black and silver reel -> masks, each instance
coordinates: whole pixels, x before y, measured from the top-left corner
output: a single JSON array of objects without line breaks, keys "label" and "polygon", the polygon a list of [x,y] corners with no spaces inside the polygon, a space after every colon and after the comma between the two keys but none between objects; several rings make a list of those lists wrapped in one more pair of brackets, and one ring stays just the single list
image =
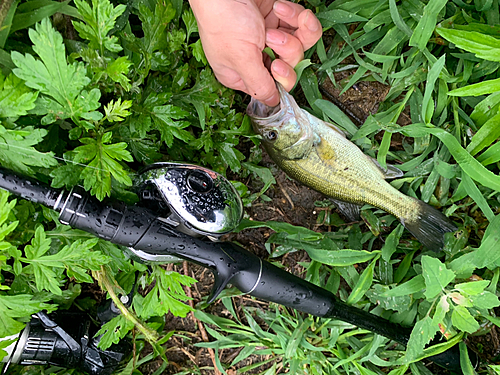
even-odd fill
[{"label": "black and silver reel", "polygon": [[102,350],[97,347],[101,336],[94,336],[99,329],[85,313],[59,312],[48,315],[44,312],[40,312],[33,315],[31,320],[20,334],[2,339],[0,341],[12,339],[17,339],[4,350],[8,353],[1,361],[7,363],[3,373],[7,370],[9,364],[32,365],[43,365],[48,364],[68,368],[76,368],[91,375],[110,375],[130,351],[130,346],[126,340],[122,340],[119,344],[114,344],[106,350]]},{"label": "black and silver reel", "polygon": [[[240,222],[243,215],[243,206],[240,196],[232,185],[225,177],[214,171],[195,165],[176,163],[163,162],[150,165],[140,171],[134,183],[141,205],[156,213],[163,221],[179,231],[193,237],[207,237],[213,241],[217,241],[221,236],[230,232],[236,228]],[[178,261],[180,259],[170,255],[154,256],[139,250],[130,248],[131,252],[143,260],[154,262]]]}]

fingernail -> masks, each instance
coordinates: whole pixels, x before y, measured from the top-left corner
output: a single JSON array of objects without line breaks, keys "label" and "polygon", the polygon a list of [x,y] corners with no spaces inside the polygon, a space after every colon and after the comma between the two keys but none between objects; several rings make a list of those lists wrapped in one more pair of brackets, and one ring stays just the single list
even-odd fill
[{"label": "fingernail", "polygon": [[268,29],[266,32],[266,43],[269,44],[283,44],[287,41],[286,33],[284,33],[275,29]]},{"label": "fingernail", "polygon": [[273,7],[275,14],[284,17],[293,17],[295,14],[295,9],[288,4],[284,2],[280,1],[276,1],[273,6]]},{"label": "fingernail", "polygon": [[304,22],[304,24],[307,28],[308,29],[313,32],[316,32],[319,28],[321,26],[319,22],[314,15],[311,10],[306,10],[307,13]]},{"label": "fingernail", "polygon": [[286,78],[289,76],[290,72],[286,63],[278,59],[277,59],[273,61],[271,68],[273,72],[277,75],[281,77]]}]

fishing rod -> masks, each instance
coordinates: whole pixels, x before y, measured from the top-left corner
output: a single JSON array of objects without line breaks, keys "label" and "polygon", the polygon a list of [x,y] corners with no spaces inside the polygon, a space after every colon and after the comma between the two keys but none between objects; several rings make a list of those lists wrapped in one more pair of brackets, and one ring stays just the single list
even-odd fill
[{"label": "fishing rod", "polygon": [[[171,163],[155,163],[141,172],[136,183],[140,204],[128,205],[119,201],[100,201],[88,194],[82,187],[76,186],[72,190],[56,189],[0,167],[0,187],[27,200],[39,203],[58,212],[60,223],[85,231],[110,242],[127,247],[137,257],[146,262],[163,262],[181,259],[209,268],[213,272],[215,280],[209,303],[213,302],[228,283],[249,295],[319,317],[337,319],[384,336],[406,346],[409,340],[412,329],[391,322],[383,318],[346,304],[329,291],[289,273],[256,256],[238,245],[228,242],[214,242],[218,237],[231,231],[237,226],[243,215],[243,207],[239,196],[229,181],[214,171],[195,165]],[[461,373],[459,348],[455,346],[428,359],[453,372]],[[472,363],[478,363],[475,354],[470,352]]]}]

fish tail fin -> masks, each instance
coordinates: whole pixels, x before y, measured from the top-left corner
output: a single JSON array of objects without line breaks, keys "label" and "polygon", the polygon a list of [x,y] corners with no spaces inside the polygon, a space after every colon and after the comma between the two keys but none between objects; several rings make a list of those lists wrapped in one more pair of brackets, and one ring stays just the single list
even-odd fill
[{"label": "fish tail fin", "polygon": [[436,252],[439,252],[444,246],[444,233],[453,232],[457,230],[456,225],[447,217],[439,211],[431,206],[421,201],[418,201],[418,219],[413,221],[401,219],[401,221],[405,227],[411,233],[427,248]]}]

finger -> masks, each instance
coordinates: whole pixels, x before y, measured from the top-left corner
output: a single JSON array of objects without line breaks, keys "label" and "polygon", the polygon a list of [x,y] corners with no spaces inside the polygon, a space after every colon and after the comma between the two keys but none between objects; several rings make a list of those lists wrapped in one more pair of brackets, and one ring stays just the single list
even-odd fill
[{"label": "finger", "polygon": [[302,44],[304,51],[310,48],[321,38],[322,32],[322,28],[321,24],[312,11],[308,10],[304,10],[298,17],[298,29],[294,32],[294,36],[298,38]]},{"label": "finger", "polygon": [[280,21],[285,23],[294,28],[299,28],[298,18],[300,13],[304,12],[304,7],[298,4],[293,3],[289,1],[280,0],[275,2],[273,6],[273,10],[275,14],[280,20]]},{"label": "finger", "polygon": [[299,39],[290,34],[287,33],[280,30],[270,29],[266,31],[266,45],[270,47],[280,58],[288,64],[293,67],[299,63],[303,59],[304,53],[303,46]]},{"label": "finger", "polygon": [[245,86],[242,90],[258,100],[269,106],[276,106],[279,102],[279,94],[274,80],[264,64],[262,57],[262,52],[255,48],[251,53],[247,49],[245,55],[242,55],[242,62],[233,66],[245,67],[243,70],[236,70]]},{"label": "finger", "polygon": [[285,62],[279,59],[275,59],[271,65],[271,72],[275,80],[281,84],[286,91],[290,91],[294,86],[296,82],[297,78],[296,73],[292,67]]},{"label": "finger", "polygon": [[218,81],[223,85],[234,90],[245,91],[246,87],[240,75],[234,70],[226,67],[222,68],[214,68],[214,73]]}]

